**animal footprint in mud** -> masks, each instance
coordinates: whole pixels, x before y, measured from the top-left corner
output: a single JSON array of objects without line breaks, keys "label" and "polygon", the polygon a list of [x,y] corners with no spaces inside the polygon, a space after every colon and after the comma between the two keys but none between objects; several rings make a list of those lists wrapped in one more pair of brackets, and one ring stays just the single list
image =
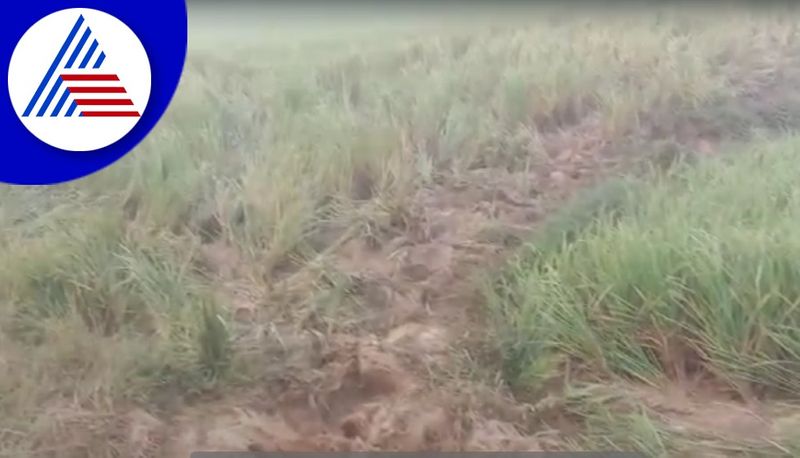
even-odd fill
[{"label": "animal footprint in mud", "polygon": [[431,276],[432,272],[426,265],[422,264],[411,264],[403,266],[400,270],[400,273],[407,279],[414,282],[418,282],[423,281],[427,279]]}]

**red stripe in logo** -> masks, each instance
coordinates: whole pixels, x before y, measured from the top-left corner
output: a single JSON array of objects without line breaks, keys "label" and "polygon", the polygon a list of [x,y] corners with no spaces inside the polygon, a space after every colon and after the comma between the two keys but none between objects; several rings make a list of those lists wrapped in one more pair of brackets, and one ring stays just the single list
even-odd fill
[{"label": "red stripe in logo", "polygon": [[116,106],[123,105],[128,106],[132,106],[133,102],[129,99],[75,99],[76,104],[80,106],[85,105]]},{"label": "red stripe in logo", "polygon": [[66,81],[119,81],[118,75],[114,74],[62,74],[61,78]]},{"label": "red stripe in logo", "polygon": [[136,111],[83,111],[82,114],[83,117],[140,117],[140,114]]}]

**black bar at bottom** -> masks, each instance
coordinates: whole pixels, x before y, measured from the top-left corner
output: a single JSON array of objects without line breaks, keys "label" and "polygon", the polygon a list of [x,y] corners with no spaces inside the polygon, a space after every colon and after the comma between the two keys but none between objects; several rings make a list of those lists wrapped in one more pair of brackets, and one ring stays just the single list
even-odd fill
[{"label": "black bar at bottom", "polygon": [[190,458],[645,458],[643,454],[628,452],[435,452],[362,452],[340,453],[304,452],[293,453],[285,452],[193,452]]}]

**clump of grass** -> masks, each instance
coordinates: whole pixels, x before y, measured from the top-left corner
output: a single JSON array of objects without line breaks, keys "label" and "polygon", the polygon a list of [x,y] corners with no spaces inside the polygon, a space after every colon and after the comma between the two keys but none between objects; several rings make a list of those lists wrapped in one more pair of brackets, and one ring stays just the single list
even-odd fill
[{"label": "clump of grass", "polygon": [[25,418],[28,409],[62,396],[89,403],[106,403],[115,398],[148,402],[160,393],[174,390],[187,394],[200,390],[223,376],[232,352],[220,321],[225,316],[221,311],[209,312],[209,293],[193,275],[189,267],[193,256],[190,243],[163,233],[148,235],[126,230],[120,212],[103,207],[92,213],[84,212],[79,220],[55,220],[50,222],[50,231],[21,245],[7,248],[0,276],[0,282],[4,304],[2,311],[3,357],[9,359],[15,368],[6,381],[3,398],[11,417]]},{"label": "clump of grass", "polygon": [[199,344],[199,358],[198,362],[205,371],[207,378],[212,379],[225,375],[230,366],[232,353],[230,334],[226,326],[225,320],[217,308],[213,303],[205,303],[202,308],[202,322],[198,336]]},{"label": "clump of grass", "polygon": [[[578,451],[593,450],[616,450],[640,453],[648,457],[691,456],[723,456],[766,457],[795,456],[797,449],[791,434],[773,433],[774,440],[759,439],[716,430],[712,427],[705,429],[700,426],[690,426],[673,412],[657,409],[637,397],[635,391],[629,386],[610,383],[579,383],[569,385],[564,392],[560,407],[567,420],[575,422],[580,427],[576,433],[564,436],[565,448]],[[791,424],[796,420],[790,415],[779,420]],[[737,415],[739,411],[733,410],[726,415]]]},{"label": "clump of grass", "polygon": [[536,233],[532,242],[534,248],[543,255],[551,254],[559,250],[564,246],[572,243],[601,216],[613,219],[622,217],[625,211],[633,205],[637,196],[637,190],[642,186],[640,182],[630,178],[613,178],[598,185],[582,191],[554,214],[548,218],[547,224]]},{"label": "clump of grass", "polygon": [[577,419],[581,426],[581,432],[576,439],[568,438],[569,445],[578,450],[620,450],[641,452],[648,457],[667,457],[679,452],[685,453],[696,450],[687,449],[687,442],[682,443],[670,428],[656,417],[642,404],[622,390],[615,390],[607,386],[590,384],[581,386],[570,386],[564,396],[564,409],[567,414]]},{"label": "clump of grass", "polygon": [[535,370],[545,361],[569,359],[585,370],[652,383],[665,376],[680,377],[703,371],[734,387],[753,385],[796,394],[800,355],[800,273],[796,260],[800,254],[800,243],[794,227],[800,214],[800,198],[795,185],[800,175],[794,161],[800,147],[797,136],[785,140],[755,144],[726,161],[705,161],[695,167],[678,169],[643,189],[620,217],[600,215],[558,250],[539,250],[534,246],[523,251],[520,262],[511,266],[491,295],[490,304],[508,330],[506,343],[507,372],[512,381],[523,385],[543,375]]}]

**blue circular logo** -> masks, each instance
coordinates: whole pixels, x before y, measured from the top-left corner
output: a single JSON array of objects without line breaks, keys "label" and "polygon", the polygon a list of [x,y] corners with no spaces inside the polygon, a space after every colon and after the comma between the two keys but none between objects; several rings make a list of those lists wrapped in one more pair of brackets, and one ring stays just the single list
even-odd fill
[{"label": "blue circular logo", "polygon": [[152,129],[164,113],[178,85],[186,57],[187,39],[187,17],[185,0],[142,0],[135,2],[86,1],[32,2],[17,4],[13,14],[3,15],[0,30],[3,65],[8,78],[8,88],[0,105],[5,142],[0,152],[0,182],[25,185],[55,184],[83,177],[112,164],[134,148]]}]

